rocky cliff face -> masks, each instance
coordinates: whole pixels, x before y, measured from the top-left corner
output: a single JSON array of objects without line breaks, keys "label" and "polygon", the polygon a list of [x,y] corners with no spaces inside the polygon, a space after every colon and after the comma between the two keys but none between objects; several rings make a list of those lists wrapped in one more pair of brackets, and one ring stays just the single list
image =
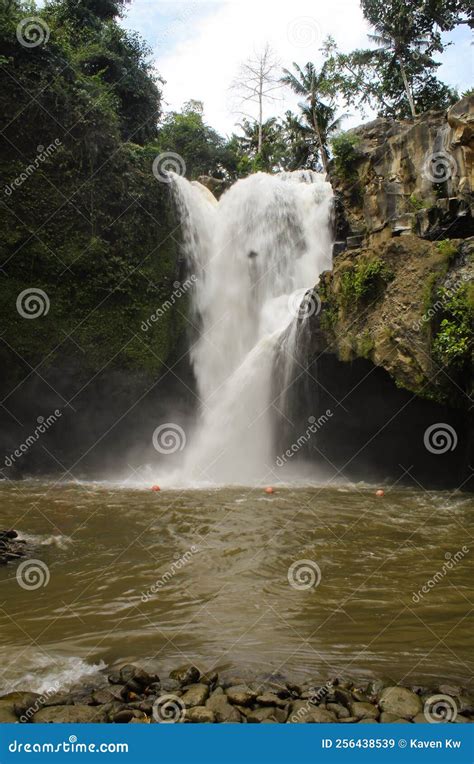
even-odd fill
[{"label": "rocky cliff face", "polygon": [[474,98],[464,98],[447,112],[428,112],[413,122],[379,119],[351,131],[352,151],[345,163],[333,167],[332,180],[338,199],[337,239],[336,252],[364,244],[380,244],[395,236],[414,233],[423,238],[434,240],[446,236],[450,238],[472,235],[473,146],[474,134]]},{"label": "rocky cliff face", "polygon": [[472,172],[474,140],[474,100],[466,98],[457,103],[448,113],[427,113],[413,122],[379,119],[350,132],[351,150],[346,162],[334,161],[332,180],[336,195],[336,236],[334,270],[323,275],[317,291],[322,308],[312,319],[312,353],[332,353],[343,362],[363,358],[386,370],[397,385],[422,397],[469,410],[472,387],[472,342],[474,251]]},{"label": "rocky cliff face", "polygon": [[[333,271],[323,274],[313,294],[310,316],[299,320],[299,355],[290,396],[292,428],[280,421],[283,449],[307,426],[307,412],[331,411],[331,425],[318,430],[316,445],[308,449],[307,457],[345,477],[415,482],[417,486],[473,489],[472,389],[474,236],[472,214],[473,102],[463,99],[447,113],[427,113],[411,123],[380,119],[349,132],[344,149],[332,162],[331,177],[336,197],[336,238]],[[432,447],[426,440],[434,433],[444,441]]]}]

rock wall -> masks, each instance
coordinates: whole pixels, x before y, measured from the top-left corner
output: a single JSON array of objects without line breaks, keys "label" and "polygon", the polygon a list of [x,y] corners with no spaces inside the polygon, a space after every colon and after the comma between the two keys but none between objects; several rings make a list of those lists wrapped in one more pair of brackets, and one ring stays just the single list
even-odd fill
[{"label": "rock wall", "polygon": [[[295,432],[304,425],[310,403],[317,412],[329,406],[339,415],[318,437],[318,453],[338,469],[345,464],[344,443],[352,442],[358,459],[351,458],[352,476],[390,475],[398,480],[401,463],[415,465],[415,478],[425,485],[467,486],[473,475],[472,435],[474,288],[474,248],[472,176],[474,100],[463,99],[446,113],[428,113],[412,121],[377,120],[349,132],[353,150],[343,165],[335,156],[330,172],[336,198],[336,238],[333,271],[323,274],[313,294],[313,315],[299,322],[301,362],[309,371],[309,377],[298,387],[293,404],[295,428],[283,438],[290,443]],[[440,470],[436,455],[427,452],[423,435],[433,422],[444,423],[454,430],[457,446]]]},{"label": "rock wall", "polygon": [[342,361],[364,358],[387,371],[397,385],[428,399],[459,408],[470,409],[472,389],[472,343],[474,252],[472,173],[474,138],[474,99],[466,98],[454,105],[448,113],[427,113],[413,122],[380,119],[351,131],[354,149],[352,159],[342,167],[333,162],[332,179],[336,195],[336,239],[333,271],[322,276],[315,298],[321,307],[312,318],[312,353],[333,353]]},{"label": "rock wall", "polygon": [[353,142],[353,157],[349,165],[337,171],[333,164],[331,178],[338,200],[336,252],[364,245],[380,244],[394,236],[414,233],[424,238],[463,237],[474,234],[472,217],[473,196],[474,97],[462,99],[447,112],[428,112],[413,121],[399,121],[381,118],[350,131]]}]

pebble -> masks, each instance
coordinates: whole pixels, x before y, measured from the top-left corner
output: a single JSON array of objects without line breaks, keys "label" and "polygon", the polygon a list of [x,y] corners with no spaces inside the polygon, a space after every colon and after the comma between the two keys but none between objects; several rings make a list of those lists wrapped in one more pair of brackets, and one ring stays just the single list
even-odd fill
[{"label": "pebble", "polygon": [[286,682],[283,677],[266,676],[260,681],[250,681],[237,677],[220,681],[216,671],[201,674],[194,665],[188,664],[171,671],[169,679],[162,680],[133,664],[127,664],[108,676],[109,684],[105,686],[89,680],[42,700],[37,693],[13,692],[0,698],[0,722],[18,722],[27,712],[29,721],[37,723],[82,723],[101,722],[124,723],[153,723],[153,705],[161,695],[173,694],[180,697],[185,709],[183,721],[190,723],[356,723],[427,723],[423,710],[424,704],[432,695],[445,694],[452,699],[458,710],[454,723],[472,723],[474,719],[474,704],[471,694],[459,686],[446,684],[431,688],[417,687],[422,697],[410,688],[391,685],[384,680],[373,680],[365,685],[354,686],[349,680],[333,680],[325,694],[316,694],[321,682],[307,682],[302,685]]}]

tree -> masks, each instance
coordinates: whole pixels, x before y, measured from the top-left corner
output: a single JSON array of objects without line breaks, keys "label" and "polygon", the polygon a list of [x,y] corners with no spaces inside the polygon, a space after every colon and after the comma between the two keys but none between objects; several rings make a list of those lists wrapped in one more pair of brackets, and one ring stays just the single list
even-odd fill
[{"label": "tree", "polygon": [[400,118],[413,117],[413,111],[417,112],[429,109],[445,109],[457,99],[457,93],[439,81],[433,73],[438,65],[426,50],[414,50],[412,55],[395,53],[390,44],[374,49],[359,49],[348,54],[342,53],[338,50],[333,39],[328,37],[322,49],[325,59],[323,70],[343,99],[346,106],[354,106],[363,113],[366,106],[376,111],[381,116]]},{"label": "tree", "polygon": [[[262,151],[264,137],[263,132],[264,119],[263,115],[265,102],[276,100],[274,93],[282,87],[277,74],[279,63],[269,45],[267,43],[261,51],[257,53],[242,64],[238,76],[231,85],[231,89],[237,92],[240,98],[240,104],[253,103],[257,105],[258,113],[257,121],[258,129],[258,154]],[[252,119],[252,115],[241,111],[244,117]]]},{"label": "tree", "polygon": [[74,19],[78,22],[88,24],[93,19],[100,19],[101,21],[110,20],[122,14],[125,6],[131,0],[56,0],[53,4],[63,11],[63,19]]},{"label": "tree", "polygon": [[[324,171],[328,172],[329,157],[328,144],[329,136],[339,128],[343,116],[336,118],[336,112],[333,83],[328,78],[324,70],[318,72],[312,63],[308,62],[302,70],[295,62],[293,65],[294,73],[284,68],[283,84],[287,85],[298,95],[305,99],[299,105],[302,119],[298,122],[290,119],[291,129],[299,131],[301,137],[307,138],[312,134],[316,141],[315,152],[319,154]],[[328,102],[324,102],[321,98],[325,98]]]},{"label": "tree", "polygon": [[456,99],[457,94],[437,79],[435,73],[440,64],[433,55],[442,53],[448,43],[443,40],[441,33],[452,30],[456,25],[466,23],[473,25],[471,5],[467,0],[393,0],[361,0],[362,11],[374,30],[369,39],[376,44],[375,48],[357,50],[345,55],[338,51],[333,40],[329,37],[323,49],[326,55],[325,69],[330,77],[334,77],[346,103],[359,106],[366,104],[377,109],[378,114],[399,117],[410,116],[414,118],[418,112],[431,108],[446,108]]},{"label": "tree", "polygon": [[[264,122],[261,126],[255,121],[244,120],[239,126],[243,132],[242,136],[233,135],[234,146],[238,156],[238,173],[246,175],[252,172],[260,171],[271,172],[284,169],[287,150],[283,126],[276,118],[272,117]],[[260,135],[262,139],[261,148],[259,151],[259,143]]]},{"label": "tree", "polygon": [[182,112],[171,112],[166,116],[158,134],[157,147],[160,152],[170,151],[178,154],[183,158],[186,168],[186,176],[191,179],[195,179],[202,175],[208,175],[218,178],[225,178],[227,165],[232,165],[232,159],[227,148],[225,139],[204,122],[202,101],[189,100],[184,106]]}]

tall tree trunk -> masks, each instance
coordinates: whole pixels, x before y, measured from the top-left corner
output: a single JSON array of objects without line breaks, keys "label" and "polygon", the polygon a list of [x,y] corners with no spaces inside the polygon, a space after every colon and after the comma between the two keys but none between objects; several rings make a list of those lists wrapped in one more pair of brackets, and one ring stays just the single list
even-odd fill
[{"label": "tall tree trunk", "polygon": [[263,138],[263,81],[261,78],[259,85],[259,111],[258,134],[258,153],[260,154],[262,150]]},{"label": "tall tree trunk", "polygon": [[412,116],[414,118],[416,117],[416,113],[415,106],[412,93],[408,81],[403,63],[399,60],[399,65],[405,89],[409,103]]},{"label": "tall tree trunk", "polygon": [[323,168],[327,175],[329,171],[328,166],[328,160],[322,138],[321,132],[318,124],[316,114],[313,108],[313,127],[316,134],[319,145],[321,160]]}]

